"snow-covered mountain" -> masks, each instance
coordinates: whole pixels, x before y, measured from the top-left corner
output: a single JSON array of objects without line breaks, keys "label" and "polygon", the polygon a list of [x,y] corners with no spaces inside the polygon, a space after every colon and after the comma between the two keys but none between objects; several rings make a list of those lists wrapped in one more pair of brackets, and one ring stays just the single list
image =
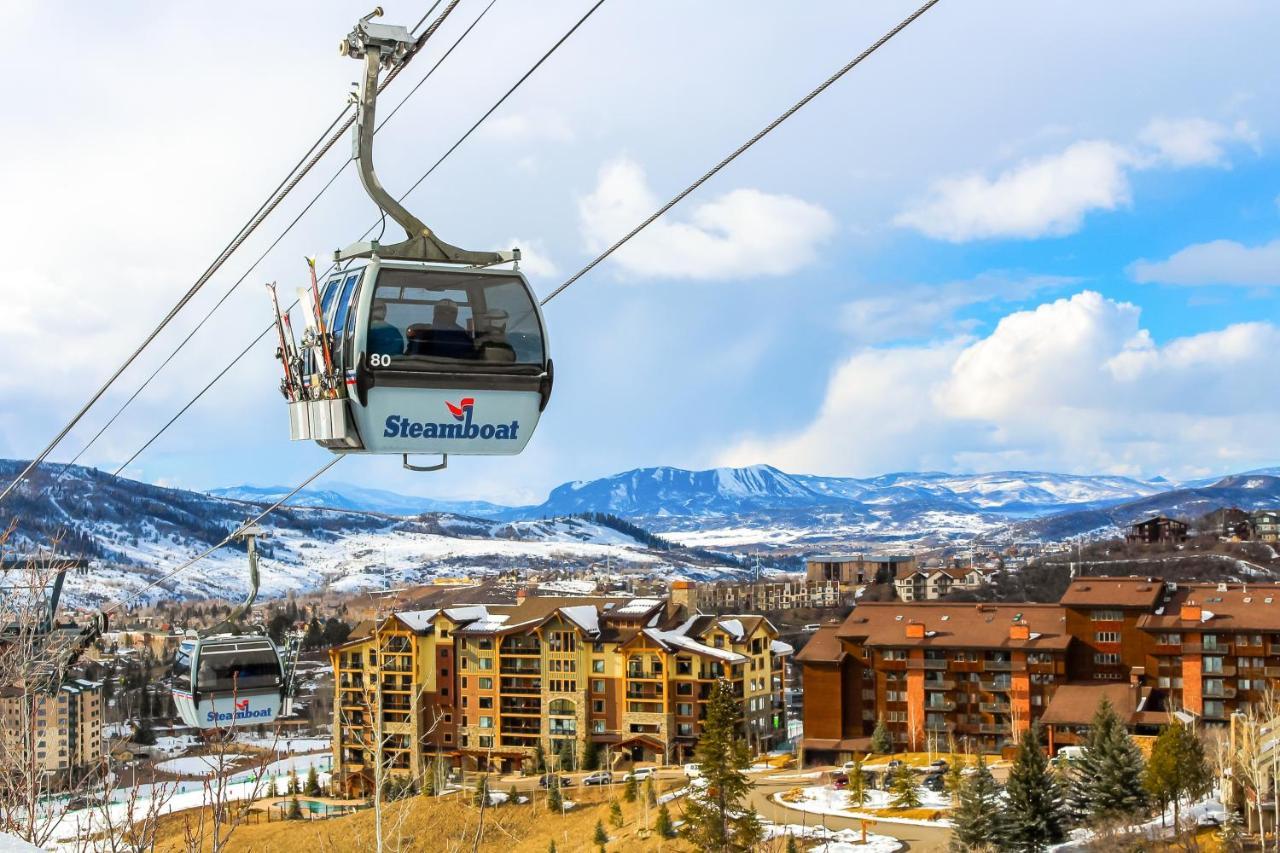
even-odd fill
[{"label": "snow-covered mountain", "polygon": [[[293,506],[273,512],[263,523],[268,535],[260,543],[263,596],[330,588],[350,591],[426,582],[439,575],[480,577],[511,569],[565,570],[607,563],[615,569],[702,579],[731,575],[740,570],[731,559],[667,544],[641,529],[617,520],[571,518],[501,521],[440,512],[407,517],[370,512]],[[44,466],[4,504],[19,523],[7,547],[18,553],[59,540],[61,553],[92,558],[88,571],[69,577],[63,597],[70,604],[99,604],[122,599],[215,545],[245,520],[258,514],[264,504],[195,492],[154,486],[75,466],[59,479],[57,465]],[[248,588],[244,546],[224,546],[159,586],[148,597],[235,597]],[[0,478],[13,477],[24,463],[0,460]]]},{"label": "snow-covered mountain", "polygon": [[[402,494],[386,490],[365,487],[336,481],[323,487],[312,487],[304,490],[291,501],[291,505],[335,508],[403,516],[410,516],[433,512],[445,512],[481,517],[498,517],[509,511],[509,508],[483,501],[447,501]],[[293,487],[240,485],[232,487],[211,489],[208,494],[243,501],[272,503],[290,492]]]}]

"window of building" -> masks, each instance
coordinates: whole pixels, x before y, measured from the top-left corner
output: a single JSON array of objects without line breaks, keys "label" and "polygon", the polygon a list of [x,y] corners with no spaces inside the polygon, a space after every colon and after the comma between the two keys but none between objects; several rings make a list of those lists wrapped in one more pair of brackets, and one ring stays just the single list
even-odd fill
[{"label": "window of building", "polygon": [[461,687],[465,690],[468,686],[468,677],[461,677]]},{"label": "window of building", "polygon": [[493,745],[493,736],[483,735],[478,738],[480,748],[491,748]]},{"label": "window of building", "polygon": [[452,733],[445,732],[443,737],[444,743],[451,743],[453,739]]},{"label": "window of building", "polygon": [[448,628],[441,628],[439,635],[441,639],[448,639],[450,635],[450,632]]},{"label": "window of building", "polygon": [[447,659],[449,656],[449,649],[443,647],[440,651],[440,657],[443,659]]},{"label": "window of building", "polygon": [[1120,655],[1117,653],[1095,653],[1094,658],[1095,664],[1106,665],[1114,665],[1120,663]]},{"label": "window of building", "polygon": [[442,686],[439,691],[440,695],[445,697],[449,696],[449,687],[445,686]]},{"label": "window of building", "polygon": [[1120,632],[1114,631],[1101,631],[1095,633],[1095,641],[1099,643],[1119,643],[1121,640]]},{"label": "window of building", "polygon": [[480,670],[493,670],[493,659],[488,657],[483,657],[478,660]]},{"label": "window of building", "polygon": [[450,724],[452,721],[452,713],[445,713],[443,716],[443,722],[446,724]]},{"label": "window of building", "polygon": [[592,731],[596,733],[601,733],[605,732],[605,721],[601,719],[595,719],[592,724]]},{"label": "window of building", "polygon": [[440,677],[445,678],[449,677],[449,672],[448,668],[442,668],[440,671]]},{"label": "window of building", "polygon": [[592,671],[596,673],[603,673],[605,670],[605,661],[602,659],[593,659],[592,664]]},{"label": "window of building", "polygon": [[480,716],[479,719],[479,728],[493,728],[493,718],[490,716]]},{"label": "window of building", "polygon": [[1205,651],[1218,649],[1218,637],[1214,634],[1204,634],[1202,637],[1202,647]]},{"label": "window of building", "polygon": [[492,650],[493,646],[493,641],[491,637],[480,637],[477,642],[477,647],[482,650]]},{"label": "window of building", "polygon": [[1222,673],[1223,669],[1223,658],[1211,656],[1207,656],[1203,658],[1204,673]]},{"label": "window of building", "polygon": [[888,661],[905,661],[907,658],[907,653],[905,649],[888,649],[883,654],[883,660]]},{"label": "window of building", "polygon": [[1209,717],[1220,718],[1225,717],[1225,707],[1223,701],[1213,700],[1207,700],[1203,703],[1204,709],[1204,716]]},{"label": "window of building", "polygon": [[493,698],[488,696],[479,697],[478,704],[481,709],[493,709]]},{"label": "window of building", "polygon": [[1123,611],[1116,609],[1096,609],[1091,611],[1091,621],[1123,621]]},{"label": "window of building", "polygon": [[605,704],[604,700],[593,700],[593,713],[601,714],[605,712]]}]

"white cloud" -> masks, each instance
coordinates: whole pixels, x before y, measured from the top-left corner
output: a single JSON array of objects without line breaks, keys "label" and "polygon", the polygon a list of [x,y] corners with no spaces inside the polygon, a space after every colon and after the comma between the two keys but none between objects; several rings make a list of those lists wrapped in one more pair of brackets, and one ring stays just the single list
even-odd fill
[{"label": "white cloud", "polygon": [[1237,121],[1230,127],[1200,118],[1170,119],[1157,118],[1151,121],[1139,136],[1140,142],[1154,149],[1161,162],[1173,167],[1208,166],[1224,167],[1229,165],[1226,148],[1228,142],[1241,142],[1257,147],[1258,136],[1244,120]]},{"label": "white cloud", "polygon": [[958,320],[955,315],[959,310],[978,304],[989,305],[1027,298],[1042,290],[1062,287],[1072,283],[1074,279],[1058,276],[1034,276],[1015,278],[996,273],[985,273],[972,279],[927,285],[896,286],[853,300],[841,306],[838,320],[841,328],[859,343],[870,344],[893,340],[932,338],[951,335],[971,328],[974,321]]},{"label": "white cloud", "polygon": [[[653,277],[711,279],[787,274],[815,260],[818,246],[835,231],[834,220],[823,208],[791,196],[771,194],[752,189],[738,189],[694,206],[685,222],[675,220],[678,211],[660,218],[611,256],[626,272]],[[623,157],[602,167],[595,191],[579,200],[580,224],[589,250],[597,252],[606,248],[655,211],[661,202],[647,186],[642,168]]]},{"label": "white cloud", "polygon": [[1061,236],[1078,230],[1085,214],[1094,210],[1113,210],[1130,202],[1130,188],[1125,169],[1131,156],[1125,149],[1105,141],[1076,142],[1061,153],[1022,163],[991,180],[976,173],[956,178],[944,178],[934,185],[931,199],[899,214],[894,220],[897,225],[914,228],[931,237],[956,242],[995,237],[1022,237]]},{"label": "white cloud", "polygon": [[1240,141],[1257,147],[1257,135],[1244,120],[1228,126],[1198,118],[1152,120],[1140,134],[1138,145],[1128,146],[1104,140],[1079,141],[1055,154],[1023,161],[992,178],[976,173],[936,180],[928,196],[895,216],[894,224],[915,229],[930,237],[957,243],[992,238],[1033,238],[1068,235],[1079,230],[1087,213],[1114,210],[1131,205],[1130,171],[1160,167],[1228,166],[1226,144]]},{"label": "white cloud", "polygon": [[1259,463],[1269,457],[1271,425],[1280,413],[1280,400],[1256,393],[1256,376],[1266,374],[1280,340],[1280,329],[1270,323],[1244,323],[1158,345],[1141,325],[1138,307],[1087,292],[1006,316],[988,336],[976,341],[959,338],[909,348],[866,348],[850,356],[834,373],[821,408],[809,425],[790,435],[743,440],[719,461],[730,465],[767,460],[785,469],[850,474],[933,467],[971,469],[1022,467],[1076,471],[1197,473]]},{"label": "white cloud", "polygon": [[1164,261],[1139,260],[1130,267],[1130,274],[1137,282],[1148,283],[1155,282],[1180,285],[1214,285],[1269,286],[1280,285],[1280,239],[1255,247],[1248,247],[1236,241],[1221,239],[1204,243],[1194,244],[1180,250]]}]

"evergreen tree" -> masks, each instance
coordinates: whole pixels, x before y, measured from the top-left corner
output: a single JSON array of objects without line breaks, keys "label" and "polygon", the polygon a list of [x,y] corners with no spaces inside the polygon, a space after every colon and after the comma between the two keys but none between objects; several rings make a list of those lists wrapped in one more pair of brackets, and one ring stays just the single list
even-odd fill
[{"label": "evergreen tree", "polygon": [[656,788],[653,775],[646,778],[644,795],[647,803],[650,807],[657,806],[657,801]]},{"label": "evergreen tree", "polygon": [[153,745],[158,741],[148,720],[142,719],[135,725],[135,729],[132,740],[139,744],[148,746]]},{"label": "evergreen tree", "polygon": [[617,800],[612,800],[610,806],[610,822],[614,827],[619,828],[623,825],[623,816],[620,804]]},{"label": "evergreen tree", "polygon": [[548,850],[547,848],[547,853],[557,853],[556,845],[554,839],[549,842]]},{"label": "evergreen tree", "polygon": [[999,797],[999,788],[980,754],[974,773],[964,780],[956,794],[958,802],[952,818],[954,846],[963,851],[999,850],[1003,830],[1002,806]]},{"label": "evergreen tree", "polygon": [[488,804],[488,796],[489,792],[487,778],[487,774],[483,774],[478,780],[475,788],[473,800],[474,805],[479,806]]},{"label": "evergreen tree", "polygon": [[537,774],[545,774],[547,770],[546,755],[541,739],[535,744],[534,761],[534,772]]},{"label": "evergreen tree", "polygon": [[509,805],[516,805],[519,801],[519,796],[514,782],[509,789],[507,801]]},{"label": "evergreen tree", "polygon": [[602,821],[598,819],[593,835],[593,842],[601,846],[602,847],[608,843],[609,837],[605,829]]},{"label": "evergreen tree", "polygon": [[584,743],[582,754],[581,766],[583,770],[592,771],[599,769],[599,751],[598,746],[594,741],[587,739]]},{"label": "evergreen tree", "polygon": [[667,804],[663,803],[658,807],[654,830],[662,838],[671,838],[675,836],[675,830]]},{"label": "evergreen tree", "polygon": [[891,774],[889,784],[889,791],[891,795],[891,807],[898,809],[910,809],[919,807],[921,803],[914,775],[910,767],[904,763],[894,769]]},{"label": "evergreen tree", "polygon": [[315,766],[313,764],[309,769],[305,786],[304,793],[310,796],[319,796],[321,792],[318,774]]},{"label": "evergreen tree", "polygon": [[1163,824],[1165,807],[1171,802],[1174,807],[1174,827],[1179,826],[1181,801],[1184,797],[1195,798],[1207,792],[1213,781],[1200,739],[1179,720],[1174,720],[1161,733],[1153,746],[1151,756],[1146,768],[1144,783],[1146,790],[1159,806]]},{"label": "evergreen tree", "polygon": [[422,784],[422,793],[427,796],[435,796],[437,792],[436,776],[437,777],[435,762],[434,762],[425,777]]},{"label": "evergreen tree", "polygon": [[1083,757],[1073,769],[1070,803],[1073,813],[1080,819],[1096,823],[1133,819],[1147,809],[1147,790],[1144,785],[1144,772],[1142,755],[1109,702],[1104,698],[1099,704],[1090,728]]},{"label": "evergreen tree", "polygon": [[277,797],[282,795],[278,784],[278,777],[274,774],[272,774],[269,786],[270,796]]},{"label": "evergreen tree", "polygon": [[324,631],[323,627],[317,618],[313,616],[309,622],[302,643],[304,649],[316,649],[321,647],[325,644]]},{"label": "evergreen tree", "polygon": [[290,769],[287,786],[287,793],[290,795],[295,795],[300,793],[300,787],[296,772],[296,771]]},{"label": "evergreen tree", "polygon": [[289,804],[287,817],[291,820],[298,820],[302,819],[300,803],[296,794],[296,792],[292,797]]},{"label": "evergreen tree", "polygon": [[871,742],[871,749],[873,753],[885,755],[892,754],[894,750],[892,739],[883,721],[879,720],[873,731]]},{"label": "evergreen tree", "polygon": [[744,801],[751,785],[744,771],[750,764],[748,744],[737,735],[734,724],[739,712],[738,702],[726,680],[719,680],[713,689],[707,707],[707,714],[695,754],[707,786],[704,793],[689,798],[684,810],[685,824],[680,831],[695,849],[732,853],[750,850],[762,840],[763,833],[755,810],[745,808]]},{"label": "evergreen tree", "polygon": [[1051,774],[1046,755],[1042,747],[1039,722],[1035,722],[1021,737],[1016,758],[1006,785],[1006,848],[1021,853],[1037,853],[1060,841],[1063,836],[1063,814],[1062,799],[1055,777]]},{"label": "evergreen tree", "polygon": [[854,765],[847,773],[848,780],[847,785],[848,803],[851,807],[859,808],[865,805],[867,792],[865,777],[861,761],[855,760]]},{"label": "evergreen tree", "polygon": [[549,811],[560,812],[563,806],[563,801],[558,778],[553,776],[549,782],[547,790],[548,794],[547,802]]},{"label": "evergreen tree", "polygon": [[638,783],[634,774],[628,774],[624,788],[624,798],[628,803],[632,803],[636,802],[638,795]]},{"label": "evergreen tree", "polygon": [[799,853],[799,849],[794,835],[788,834],[786,847],[785,849],[785,853]]}]

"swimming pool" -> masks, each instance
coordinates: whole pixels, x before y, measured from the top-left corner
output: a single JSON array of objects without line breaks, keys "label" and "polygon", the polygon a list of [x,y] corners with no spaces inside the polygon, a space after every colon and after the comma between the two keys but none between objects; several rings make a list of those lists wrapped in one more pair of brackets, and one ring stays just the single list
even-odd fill
[{"label": "swimming pool", "polygon": [[[311,815],[334,815],[343,814],[350,810],[349,806],[329,804],[313,799],[298,798],[298,802],[301,809]],[[277,800],[274,805],[282,810],[286,815],[289,811],[291,799]]]}]

